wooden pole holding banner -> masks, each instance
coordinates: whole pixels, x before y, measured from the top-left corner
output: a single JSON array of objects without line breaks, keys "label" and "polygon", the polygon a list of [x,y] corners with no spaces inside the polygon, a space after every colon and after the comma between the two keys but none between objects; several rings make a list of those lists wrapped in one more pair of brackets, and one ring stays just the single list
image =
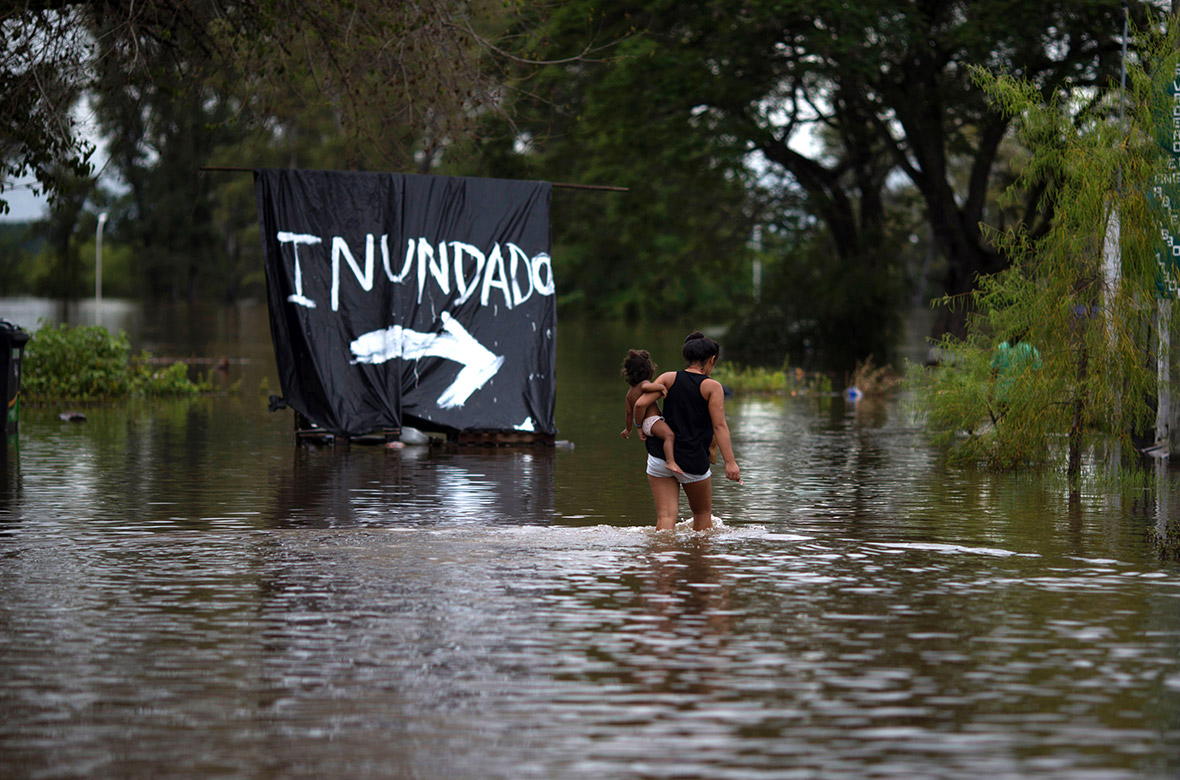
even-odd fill
[{"label": "wooden pole holding banner", "polygon": [[[594,185],[573,183],[551,182],[551,186],[555,188],[599,191],[622,192],[628,192],[630,188],[604,185]],[[248,167],[230,166],[201,166],[198,170],[202,172],[219,172],[252,173],[257,169]]]}]

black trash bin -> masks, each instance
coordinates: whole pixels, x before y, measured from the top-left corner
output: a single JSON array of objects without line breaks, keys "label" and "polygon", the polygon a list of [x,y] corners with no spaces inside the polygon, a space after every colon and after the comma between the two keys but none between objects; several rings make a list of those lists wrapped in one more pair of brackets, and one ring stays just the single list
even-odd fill
[{"label": "black trash bin", "polygon": [[19,418],[19,397],[21,373],[24,346],[29,340],[29,335],[19,327],[6,320],[0,320],[0,398],[4,399],[5,407],[2,423],[2,430],[5,435],[17,434]]}]

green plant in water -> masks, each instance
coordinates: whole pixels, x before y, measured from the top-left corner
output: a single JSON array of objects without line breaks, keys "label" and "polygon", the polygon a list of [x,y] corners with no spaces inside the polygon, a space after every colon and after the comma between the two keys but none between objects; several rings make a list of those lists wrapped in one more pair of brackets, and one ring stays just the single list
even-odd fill
[{"label": "green plant in water", "polygon": [[792,394],[827,393],[832,391],[832,384],[830,378],[822,374],[809,374],[800,369],[786,367],[780,369],[722,364],[715,368],[712,377],[737,393],[788,393]]},{"label": "green plant in water", "polygon": [[54,400],[86,402],[137,396],[189,395],[212,390],[212,383],[206,379],[196,383],[189,379],[187,365],[177,362],[162,369],[152,369],[148,352],[132,357],[127,333],[110,334],[104,327],[56,325],[43,321],[25,348],[21,386],[22,395],[32,404]]},{"label": "green plant in water", "polygon": [[[1119,122],[1119,94],[1058,94],[1048,105],[1034,85],[975,68],[975,79],[1000,109],[1017,117],[1018,134],[1031,156],[1014,192],[1037,193],[1055,216],[1047,229],[1023,224],[992,236],[1012,263],[1008,269],[980,279],[977,290],[966,300],[943,299],[943,305],[964,306],[970,314],[965,338],[944,337],[938,345],[944,360],[937,368],[910,367],[917,407],[935,441],[945,446],[950,461],[982,462],[995,469],[1063,463],[1071,477],[1078,476],[1086,448],[1100,441],[1129,451],[1133,435],[1147,429],[1153,419],[1156,381],[1151,358],[1162,209],[1153,187],[1175,169],[1156,138],[1173,102],[1167,91],[1178,64],[1176,33],[1137,34],[1139,60],[1129,64],[1125,123]],[[1121,272],[1116,276],[1104,269],[1104,243],[1113,235],[1121,254]],[[1113,216],[1121,223],[1121,232],[1107,232]]]},{"label": "green plant in water", "polygon": [[738,393],[750,392],[773,393],[783,392],[787,387],[786,371],[765,368],[727,365],[718,365],[710,376]]},{"label": "green plant in water", "polygon": [[866,395],[885,395],[901,385],[901,379],[891,365],[876,366],[871,355],[862,361],[858,361],[852,373],[846,378],[846,386],[857,388]]}]

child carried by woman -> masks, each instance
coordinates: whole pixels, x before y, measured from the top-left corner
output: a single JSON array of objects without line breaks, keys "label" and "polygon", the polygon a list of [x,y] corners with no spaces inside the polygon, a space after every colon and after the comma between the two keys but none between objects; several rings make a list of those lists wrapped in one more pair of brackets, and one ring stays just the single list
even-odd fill
[{"label": "child carried by woman", "polygon": [[673,453],[675,434],[661,415],[657,403],[636,409],[635,402],[646,393],[658,393],[662,397],[667,391],[664,386],[651,381],[655,374],[655,368],[648,351],[631,349],[623,362],[622,375],[630,386],[625,398],[625,428],[619,433],[624,439],[628,438],[633,425],[640,428],[642,438],[654,436],[662,440],[667,469],[673,472],[683,474],[683,470],[676,464]]}]

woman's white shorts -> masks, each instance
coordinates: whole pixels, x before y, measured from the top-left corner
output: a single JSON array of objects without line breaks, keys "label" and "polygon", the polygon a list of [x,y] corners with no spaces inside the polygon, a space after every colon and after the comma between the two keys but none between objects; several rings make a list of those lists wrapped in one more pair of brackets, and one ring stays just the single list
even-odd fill
[{"label": "woman's white shorts", "polygon": [[665,459],[653,457],[649,452],[648,456],[646,473],[651,476],[656,477],[674,478],[682,484],[692,483],[702,481],[711,477],[711,471],[709,470],[702,474],[697,475],[689,474],[678,474],[667,469],[666,463]]}]

